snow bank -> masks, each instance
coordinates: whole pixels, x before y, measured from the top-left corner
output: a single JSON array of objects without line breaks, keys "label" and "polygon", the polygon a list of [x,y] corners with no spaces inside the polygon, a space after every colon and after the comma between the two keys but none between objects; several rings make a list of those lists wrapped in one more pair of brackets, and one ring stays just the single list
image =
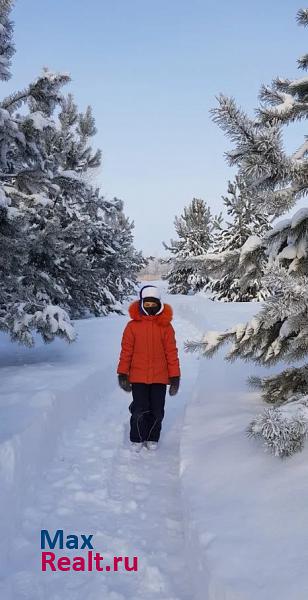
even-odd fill
[{"label": "snow bank", "polygon": [[[58,339],[50,345],[45,345],[38,339],[34,348],[26,348],[11,343],[5,334],[0,336],[1,381],[2,391],[0,403],[0,513],[11,517],[3,519],[0,546],[2,569],[0,576],[5,573],[5,564],[10,545],[8,543],[20,529],[22,508],[33,495],[45,474],[56,450],[60,438],[82,417],[104,397],[110,387],[114,388],[116,377],[110,377],[110,371],[114,372],[114,364],[118,350],[123,319],[112,315],[99,319],[90,319],[76,323],[78,339],[72,346]],[[114,331],[118,331],[118,336],[109,336],[107,348],[98,332],[98,325],[104,318],[104,334],[108,335],[108,331],[112,326]]]}]

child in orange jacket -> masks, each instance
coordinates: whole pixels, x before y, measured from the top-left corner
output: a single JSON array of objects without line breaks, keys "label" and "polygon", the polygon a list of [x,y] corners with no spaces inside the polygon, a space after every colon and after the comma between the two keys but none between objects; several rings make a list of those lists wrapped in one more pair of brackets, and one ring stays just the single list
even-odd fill
[{"label": "child in orange jacket", "polygon": [[173,312],[170,305],[162,302],[159,289],[152,285],[146,285],[141,289],[139,300],[133,302],[128,309],[131,319],[124,329],[121,346],[121,351],[117,370],[119,386],[127,392],[132,392],[133,400],[129,408],[131,413],[130,424],[130,440],[134,449],[139,452],[145,442],[147,447],[152,450],[156,449],[160,434],[164,411],[167,384],[170,384],[169,394],[174,395],[178,392],[180,380],[180,368],[174,330],[171,323]]}]

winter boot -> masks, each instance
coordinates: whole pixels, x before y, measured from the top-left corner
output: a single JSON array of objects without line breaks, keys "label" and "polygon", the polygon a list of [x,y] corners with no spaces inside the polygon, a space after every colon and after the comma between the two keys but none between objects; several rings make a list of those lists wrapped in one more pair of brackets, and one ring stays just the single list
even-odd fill
[{"label": "winter boot", "polygon": [[139,453],[141,450],[143,446],[143,442],[131,442],[131,449],[135,452]]},{"label": "winter boot", "polygon": [[158,442],[152,441],[147,441],[146,445],[148,450],[154,451],[157,450],[158,444]]}]

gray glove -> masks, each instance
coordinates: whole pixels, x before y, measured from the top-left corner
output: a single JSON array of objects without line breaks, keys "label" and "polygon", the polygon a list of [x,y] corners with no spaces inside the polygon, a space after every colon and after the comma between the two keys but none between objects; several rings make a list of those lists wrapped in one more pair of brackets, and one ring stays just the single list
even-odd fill
[{"label": "gray glove", "polygon": [[177,394],[179,387],[180,381],[180,377],[178,376],[174,377],[172,377],[170,378],[170,382],[169,395],[172,396]]},{"label": "gray glove", "polygon": [[132,388],[132,386],[130,382],[129,383],[128,375],[126,374],[120,374],[122,373],[118,374],[118,381],[120,388],[127,392],[131,392]]}]

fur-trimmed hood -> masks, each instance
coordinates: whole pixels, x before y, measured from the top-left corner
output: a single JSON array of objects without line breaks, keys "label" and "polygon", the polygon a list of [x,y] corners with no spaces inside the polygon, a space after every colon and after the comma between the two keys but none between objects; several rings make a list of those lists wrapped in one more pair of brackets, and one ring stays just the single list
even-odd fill
[{"label": "fur-trimmed hood", "polygon": [[128,311],[130,316],[132,320],[139,321],[146,319],[153,318],[158,325],[163,326],[167,326],[171,321],[173,317],[173,311],[171,305],[164,303],[164,309],[160,314],[154,315],[150,317],[144,314],[140,310],[140,304],[138,299],[130,304]]}]

